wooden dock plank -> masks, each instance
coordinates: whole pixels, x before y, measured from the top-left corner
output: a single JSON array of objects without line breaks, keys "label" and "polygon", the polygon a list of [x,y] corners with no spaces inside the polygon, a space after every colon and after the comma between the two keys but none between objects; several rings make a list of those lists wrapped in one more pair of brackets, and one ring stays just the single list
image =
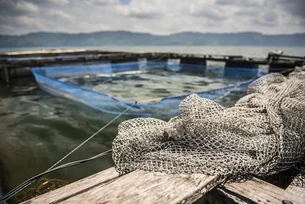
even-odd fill
[{"label": "wooden dock plank", "polygon": [[240,198],[246,202],[247,203],[282,203],[284,200],[289,201],[295,204],[297,203],[301,204],[305,203],[305,200],[299,195],[294,192],[290,192],[286,191],[285,190],[273,185],[256,178],[251,179],[253,180],[249,180],[245,182],[239,183],[229,183],[220,188],[222,190],[227,193],[235,196]]},{"label": "wooden dock plank", "polygon": [[295,186],[290,185],[290,187],[289,185],[286,189],[287,192],[290,192],[296,194],[300,197],[303,198],[305,204],[305,188],[303,188]]},{"label": "wooden dock plank", "polygon": [[132,204],[141,203],[192,203],[202,196],[203,193],[207,192],[209,188],[215,187],[216,183],[215,184],[216,177],[199,174],[186,175],[180,174],[170,174],[147,172],[138,170],[121,177],[120,177],[114,181],[104,185],[70,198],[62,202],[66,204],[75,203],[128,203]]},{"label": "wooden dock plank", "polygon": [[291,192],[297,194],[304,199],[305,202],[305,188],[296,186],[294,185],[298,185],[303,186],[303,185],[305,174],[304,172],[300,172],[300,173],[296,175],[291,183],[286,189],[287,192]]},{"label": "wooden dock plank", "polygon": [[148,172],[137,170],[121,177],[116,177],[117,175],[112,168],[108,170],[108,174],[106,177],[103,172],[53,191],[46,194],[25,202],[33,204],[38,203],[119,203],[192,203],[202,196],[206,192],[217,185],[217,177],[198,174],[187,175],[181,174],[169,174]]},{"label": "wooden dock plank", "polygon": [[66,199],[70,197],[89,190],[101,184],[106,183],[118,177],[119,175],[114,168],[110,168],[108,169],[78,181],[70,184],[63,187],[47,193],[43,195],[37,197],[31,200],[24,202],[25,203],[55,203]]},{"label": "wooden dock plank", "polygon": [[[204,194],[217,186],[217,182],[218,177],[199,174],[183,175],[185,174],[168,174],[142,171],[138,170],[120,177],[113,167],[104,171],[68,185],[25,202],[26,204],[47,203],[60,203],[64,204],[77,203],[191,203],[200,198]],[[305,203],[304,189],[297,189],[293,188],[285,190],[256,178],[245,182],[237,183],[228,183],[223,186],[217,188],[216,193],[214,197],[217,202],[217,195],[223,194],[222,200],[226,203],[280,203],[284,200],[294,203]]]}]

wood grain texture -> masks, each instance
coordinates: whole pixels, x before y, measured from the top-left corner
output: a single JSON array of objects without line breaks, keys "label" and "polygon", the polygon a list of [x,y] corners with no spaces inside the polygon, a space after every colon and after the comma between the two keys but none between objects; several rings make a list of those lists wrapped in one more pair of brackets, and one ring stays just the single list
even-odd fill
[{"label": "wood grain texture", "polygon": [[[26,204],[55,203],[65,204],[84,203],[128,203],[132,204],[143,203],[191,203],[199,199],[204,194],[214,188],[218,183],[218,177],[199,174],[183,175],[185,174],[170,174],[147,172],[138,170],[120,177],[113,167],[104,171],[68,185],[25,202]],[[280,203],[284,200],[290,201],[295,204],[298,203],[305,203],[304,194],[304,189],[296,189],[292,186],[286,190],[277,187],[256,178],[240,183],[229,183],[217,189],[211,197],[212,203]]]},{"label": "wood grain texture", "polygon": [[[118,178],[111,182],[103,186],[100,186],[91,190],[70,198],[62,202],[66,204],[73,203],[128,203],[132,204],[143,203],[191,203],[200,198],[203,194],[216,185],[215,181],[216,177],[199,174],[186,175],[178,174],[168,174],[148,172],[138,170]],[[210,186],[213,182],[214,186]]]},{"label": "wood grain texture", "polygon": [[35,203],[39,204],[44,203],[59,203],[60,201],[79,194],[83,192],[89,191],[93,188],[100,185],[104,184],[118,177],[119,175],[114,168],[110,168],[108,169],[78,181],[70,184],[63,187],[47,193],[37,197],[23,203]]},{"label": "wood grain texture", "polygon": [[268,183],[256,178],[252,178],[254,179],[241,183],[230,183],[226,184],[222,187],[221,188],[223,191],[242,199],[243,200],[247,203],[282,203],[284,200],[292,202],[294,204],[304,204],[305,200],[299,195],[298,194],[286,191],[285,190]]},{"label": "wood grain texture", "polygon": [[286,189],[287,192],[290,192],[296,194],[300,197],[303,198],[305,204],[305,188],[298,187],[291,185],[289,185]]},{"label": "wood grain texture", "polygon": [[26,203],[79,203],[130,203],[134,204],[139,203],[192,203],[202,196],[203,194],[217,185],[216,176],[210,176],[199,174],[186,175],[182,174],[170,174],[147,172],[138,170],[118,178],[118,175],[113,168],[107,170],[69,185],[33,199],[25,202]]}]

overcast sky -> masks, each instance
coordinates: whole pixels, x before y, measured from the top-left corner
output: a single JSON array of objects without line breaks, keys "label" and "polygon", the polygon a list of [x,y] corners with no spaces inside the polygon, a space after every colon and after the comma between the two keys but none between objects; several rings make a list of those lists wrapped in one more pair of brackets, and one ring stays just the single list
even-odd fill
[{"label": "overcast sky", "polygon": [[290,33],[296,33],[305,32],[305,0],[0,0],[0,34],[23,34],[31,32],[44,31],[77,33],[82,32],[89,32],[111,30],[124,30],[138,32],[147,32],[155,34],[167,34],[185,31],[204,32],[230,32],[253,31],[269,34]]}]

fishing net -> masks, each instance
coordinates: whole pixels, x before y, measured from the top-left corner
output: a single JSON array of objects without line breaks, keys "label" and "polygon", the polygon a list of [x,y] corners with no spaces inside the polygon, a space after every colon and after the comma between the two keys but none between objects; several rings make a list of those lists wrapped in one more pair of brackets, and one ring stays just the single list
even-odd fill
[{"label": "fishing net", "polygon": [[304,159],[305,139],[305,68],[297,68],[286,78],[282,75],[277,73],[266,75],[256,80],[249,85],[247,95],[239,100],[233,107],[226,108],[211,100],[202,98],[195,94],[190,95],[180,103],[181,114],[171,119],[167,122],[152,118],[136,118],[121,123],[118,128],[118,134],[113,143],[113,157],[116,169],[121,175],[137,169],[170,173],[200,173],[212,175],[236,176],[248,174],[263,176],[270,175],[287,169]]}]

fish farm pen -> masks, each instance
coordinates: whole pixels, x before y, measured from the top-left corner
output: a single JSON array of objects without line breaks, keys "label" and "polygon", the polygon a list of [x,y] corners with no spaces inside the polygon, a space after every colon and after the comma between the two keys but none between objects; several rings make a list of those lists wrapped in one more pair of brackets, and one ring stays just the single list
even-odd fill
[{"label": "fish farm pen", "polygon": [[[188,173],[171,172],[170,165],[174,164],[186,169],[200,162],[184,166],[182,161],[173,162],[168,158],[164,158],[168,162],[164,166],[157,160],[156,165],[160,165],[166,169],[160,172],[151,166],[154,161],[149,157],[144,157],[143,166],[139,168],[128,166],[123,161],[130,161],[128,157],[130,152],[137,153],[141,147],[141,143],[149,145],[150,139],[136,138],[134,143],[122,137],[129,134],[136,137],[143,133],[149,136],[152,132],[149,125],[156,129],[163,127],[160,121],[153,121],[150,125],[151,117],[166,119],[173,117],[168,123],[174,123],[165,130],[170,132],[176,127],[178,135],[180,124],[186,121],[176,116],[185,111],[190,111],[190,117],[198,118],[207,116],[218,117],[211,112],[223,110],[217,105],[229,106],[234,105],[227,101],[232,97],[242,97],[260,88],[254,86],[264,86],[264,82],[258,81],[271,73],[275,73],[275,78],[279,81],[279,75],[285,76],[294,71],[296,67],[300,67],[299,72],[305,71],[305,56],[293,56],[270,52],[266,58],[247,57],[234,55],[209,55],[148,52],[144,53],[126,52],[112,52],[96,50],[54,50],[0,53],[0,81],[9,85],[12,81],[24,77],[33,77],[41,89],[51,94],[84,104],[102,112],[112,114],[117,118],[123,115],[133,117],[141,117],[145,119],[132,119],[119,125],[119,134],[123,139],[115,139],[112,151],[116,166],[108,169],[23,202],[24,204],[56,203],[232,203],[305,203],[305,188],[294,185],[297,181],[297,173],[286,170],[267,177],[253,175],[226,182],[232,178],[228,176],[199,173],[195,170]],[[186,104],[190,106],[212,105],[213,109],[207,111],[202,115],[187,108]],[[223,67],[207,67],[209,61],[225,63]],[[120,148],[124,149],[125,142],[132,147],[128,153],[118,152]],[[160,134],[168,139],[170,144],[177,141],[165,132]],[[135,133],[131,129],[136,128],[137,121],[144,128]],[[67,156],[101,131],[103,127],[79,146],[70,152]],[[210,101],[199,101],[197,105],[191,103],[197,100],[195,95]],[[178,155],[185,145],[184,144],[171,152]],[[29,186],[37,178],[33,178],[21,187]],[[155,157],[168,155],[168,149]],[[183,158],[191,161],[198,154]],[[149,94],[140,92],[144,85]],[[287,157],[291,158],[292,152],[283,152]],[[294,143],[286,140],[284,145]],[[251,153],[251,158],[260,153]],[[103,153],[87,160],[100,157]],[[196,142],[196,138],[188,137]],[[70,166],[61,165],[57,168]],[[177,80],[173,85],[171,80]],[[185,141],[187,146],[191,141]],[[149,89],[154,85],[156,89]],[[228,125],[224,123],[220,128]],[[245,124],[236,124],[237,127]],[[240,93],[235,96],[233,92]],[[48,171],[56,169],[51,167]],[[223,140],[219,140],[216,146]],[[182,133],[183,137],[188,134]],[[179,86],[179,82],[184,85]],[[133,85],[133,89],[128,88]]]},{"label": "fish farm pen", "polygon": [[292,69],[297,66],[301,66],[304,64],[305,56],[291,56],[270,52],[266,58],[247,57],[234,55],[211,55],[189,54],[165,53],[143,53],[121,52],[113,52],[89,50],[54,50],[52,51],[40,51],[16,52],[0,53],[0,79],[9,82],[10,78],[32,75],[31,68],[36,67],[40,67],[62,65],[75,65],[86,64],[109,63],[119,63],[148,61],[149,62],[160,62],[169,61],[178,62],[182,64],[188,64],[206,66],[208,61],[220,62],[224,62],[226,68],[249,68],[254,69],[259,67],[259,65],[267,65],[270,72],[279,72],[283,70]]}]

